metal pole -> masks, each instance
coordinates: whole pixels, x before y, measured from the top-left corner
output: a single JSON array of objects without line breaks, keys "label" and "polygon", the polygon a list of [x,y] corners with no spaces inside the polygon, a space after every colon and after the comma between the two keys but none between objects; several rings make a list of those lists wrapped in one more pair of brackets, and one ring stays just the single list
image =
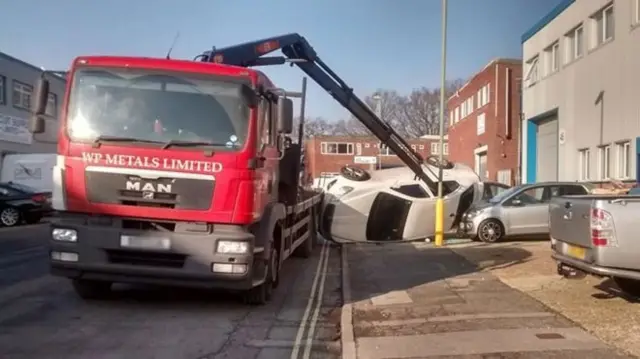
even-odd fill
[{"label": "metal pole", "polygon": [[[445,112],[446,78],[446,58],[447,26],[447,0],[442,0],[442,48],[441,59],[442,63],[441,80],[440,106],[439,117],[439,163],[443,163]],[[444,241],[444,212],[443,189],[443,168],[440,166],[438,173],[438,189],[436,207],[435,240],[435,246],[442,246]]]}]

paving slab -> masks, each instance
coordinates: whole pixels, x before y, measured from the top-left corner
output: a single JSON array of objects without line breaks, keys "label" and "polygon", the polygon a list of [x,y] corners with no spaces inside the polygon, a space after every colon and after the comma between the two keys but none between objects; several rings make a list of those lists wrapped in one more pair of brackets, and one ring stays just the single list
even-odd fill
[{"label": "paving slab", "polygon": [[[435,248],[427,243],[380,245],[348,245],[343,251],[343,265],[348,277],[342,287],[347,287],[349,294],[347,306],[352,314],[351,324],[342,327],[352,331],[355,354],[342,357],[366,359],[425,358],[629,358],[595,337],[567,318],[553,311],[530,296],[503,283],[491,273],[479,271],[476,266],[447,248]],[[518,252],[518,248],[510,248],[511,256],[504,258],[504,264],[499,256],[493,259],[492,265],[503,265],[513,261],[513,254]],[[526,251],[522,251],[520,261],[526,260]],[[343,350],[347,348],[343,339]]]}]

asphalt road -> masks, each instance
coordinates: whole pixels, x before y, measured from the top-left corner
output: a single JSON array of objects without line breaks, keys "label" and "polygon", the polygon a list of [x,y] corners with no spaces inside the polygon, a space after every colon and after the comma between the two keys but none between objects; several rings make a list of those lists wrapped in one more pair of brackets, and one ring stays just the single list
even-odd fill
[{"label": "asphalt road", "polygon": [[192,359],[201,358],[340,358],[339,326],[341,301],[340,288],[340,259],[339,248],[318,246],[313,257],[308,259],[293,258],[285,263],[280,284],[271,303],[265,306],[254,307],[241,304],[238,297],[225,293],[167,288],[133,287],[119,288],[112,300],[96,302],[84,302],[76,296],[67,280],[50,276],[48,271],[46,241],[47,225],[0,229],[0,338],[0,357],[4,359],[75,358],[107,359],[148,358]]}]

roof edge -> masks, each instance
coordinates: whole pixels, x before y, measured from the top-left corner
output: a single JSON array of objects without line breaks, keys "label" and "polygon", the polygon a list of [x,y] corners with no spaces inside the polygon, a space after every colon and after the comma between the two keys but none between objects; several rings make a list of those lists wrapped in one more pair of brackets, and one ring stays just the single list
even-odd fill
[{"label": "roof edge", "polygon": [[522,35],[521,40],[523,44],[532,37],[545,27],[558,16],[566,10],[569,6],[573,4],[576,0],[563,0],[548,13],[544,16],[527,31]]}]

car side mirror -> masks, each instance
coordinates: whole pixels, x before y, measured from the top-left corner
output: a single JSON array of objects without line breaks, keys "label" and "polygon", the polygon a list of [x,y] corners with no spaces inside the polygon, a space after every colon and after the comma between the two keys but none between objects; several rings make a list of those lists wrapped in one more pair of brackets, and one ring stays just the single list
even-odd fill
[{"label": "car side mirror", "polygon": [[292,133],[293,127],[293,104],[292,100],[288,98],[280,97],[277,104],[277,116],[278,131],[284,134],[288,134]]},{"label": "car side mirror", "polygon": [[34,110],[32,114],[29,126],[29,131],[34,134],[41,133],[45,132],[45,121],[43,117],[45,115],[48,102],[49,88],[49,81],[42,76],[37,83],[35,95],[33,98],[32,107]]}]

